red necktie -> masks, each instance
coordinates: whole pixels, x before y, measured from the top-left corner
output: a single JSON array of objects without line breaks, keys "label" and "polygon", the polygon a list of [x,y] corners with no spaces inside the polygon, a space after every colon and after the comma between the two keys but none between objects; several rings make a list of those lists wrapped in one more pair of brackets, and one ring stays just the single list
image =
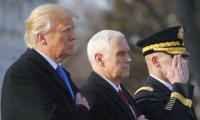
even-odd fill
[{"label": "red necktie", "polygon": [[127,97],[124,93],[123,90],[119,90],[119,92],[118,92],[120,96],[124,101],[127,105],[128,107],[129,105],[128,98]]},{"label": "red necktie", "polygon": [[130,110],[131,111],[132,111],[134,117],[136,117],[135,111],[133,109],[129,103],[128,98],[125,94],[123,90],[121,88],[118,92],[120,96],[126,104]]}]

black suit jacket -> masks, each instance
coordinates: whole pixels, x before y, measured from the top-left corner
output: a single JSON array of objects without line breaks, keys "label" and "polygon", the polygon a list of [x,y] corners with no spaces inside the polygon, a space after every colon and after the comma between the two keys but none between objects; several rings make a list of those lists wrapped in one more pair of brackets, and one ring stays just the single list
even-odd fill
[{"label": "black suit jacket", "polygon": [[[81,105],[75,105],[73,101],[69,91],[66,85],[62,79],[57,73],[53,67],[39,54],[35,50],[31,49],[27,49],[27,50],[8,70],[6,74],[3,82],[2,93],[1,108],[1,112],[2,120],[90,120],[90,116],[87,108]],[[69,80],[72,86],[73,91],[76,93],[78,89],[70,78]],[[66,70],[66,73],[69,77],[69,74]]]},{"label": "black suit jacket", "polygon": [[[101,77],[94,72],[92,72],[88,80],[85,84],[81,89],[81,93],[85,96],[88,101],[91,108],[91,112],[95,120],[135,120],[135,118],[133,116],[133,112],[132,114],[129,108],[128,108],[126,104],[121,98],[115,89]],[[128,97],[129,102],[133,108],[136,113],[137,117],[140,114],[137,107],[134,102],[132,98],[128,93],[123,87],[121,84],[123,91],[124,89],[125,93]]]},{"label": "black suit jacket", "polygon": [[[188,100],[192,100],[193,92],[193,87],[192,85],[176,83],[172,86],[173,90],[171,91],[165,86],[157,80],[152,77],[149,77],[147,81],[145,82],[144,86],[142,86],[140,90],[136,92],[136,94],[135,98],[136,102],[139,106],[142,112],[146,117],[149,120],[196,120],[196,116],[194,111],[192,107],[191,108],[186,105],[188,104],[183,104],[184,102],[187,103],[186,101]],[[146,88],[150,88],[151,89],[146,89]]]}]

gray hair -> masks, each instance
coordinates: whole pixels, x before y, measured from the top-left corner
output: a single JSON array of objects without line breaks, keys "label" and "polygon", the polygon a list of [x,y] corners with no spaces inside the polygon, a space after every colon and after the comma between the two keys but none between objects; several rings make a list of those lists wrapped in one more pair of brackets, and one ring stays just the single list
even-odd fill
[{"label": "gray hair", "polygon": [[94,62],[95,64],[95,54],[98,53],[105,53],[110,47],[110,40],[113,38],[119,38],[121,40],[125,38],[124,34],[120,33],[122,32],[111,30],[103,30],[99,32],[94,35],[89,41],[87,47],[87,52],[88,58],[90,62],[91,66]]}]

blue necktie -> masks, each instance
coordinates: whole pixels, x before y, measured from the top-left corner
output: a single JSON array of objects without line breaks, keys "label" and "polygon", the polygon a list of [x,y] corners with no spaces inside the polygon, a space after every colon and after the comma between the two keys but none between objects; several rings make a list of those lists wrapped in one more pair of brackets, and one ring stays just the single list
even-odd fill
[{"label": "blue necktie", "polygon": [[71,94],[73,101],[75,100],[75,96],[71,86],[68,79],[66,74],[65,73],[63,68],[59,65],[58,64],[56,70],[59,75],[65,82]]}]

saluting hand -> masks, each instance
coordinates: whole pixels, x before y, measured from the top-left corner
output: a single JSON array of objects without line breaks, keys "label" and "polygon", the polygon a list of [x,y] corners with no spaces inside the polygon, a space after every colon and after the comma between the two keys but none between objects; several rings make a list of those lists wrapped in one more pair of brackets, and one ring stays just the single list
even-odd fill
[{"label": "saluting hand", "polygon": [[167,77],[169,81],[173,84],[177,82],[178,83],[187,83],[189,79],[189,73],[188,66],[188,62],[179,55],[175,55],[172,62],[172,66],[168,68],[167,73]]}]

